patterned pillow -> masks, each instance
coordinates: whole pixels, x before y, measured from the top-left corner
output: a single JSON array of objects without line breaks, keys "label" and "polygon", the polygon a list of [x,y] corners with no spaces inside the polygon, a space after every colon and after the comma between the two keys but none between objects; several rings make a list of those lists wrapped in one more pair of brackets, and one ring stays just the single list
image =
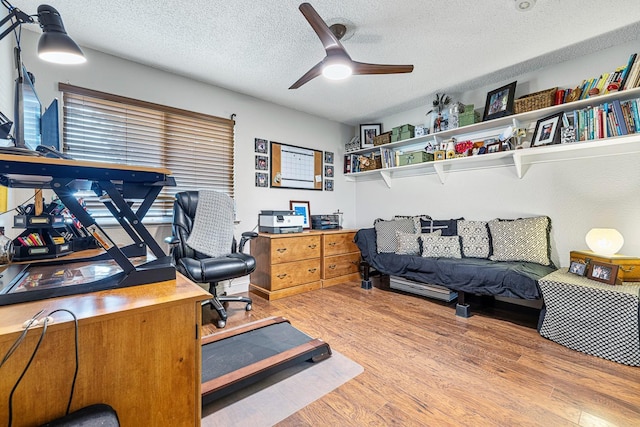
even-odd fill
[{"label": "patterned pillow", "polygon": [[[425,234],[419,233],[414,234],[412,233],[407,233],[400,231],[396,231],[397,245],[395,253],[399,255],[420,255],[420,245],[419,238]],[[432,234],[439,236],[441,232],[440,233],[440,229]]]},{"label": "patterned pillow", "polygon": [[441,230],[443,236],[453,236],[457,235],[457,220],[463,220],[464,218],[444,220],[433,220],[429,218],[427,219],[420,219],[420,226],[422,233],[431,233],[436,230]]},{"label": "patterned pillow", "polygon": [[492,238],[493,244],[493,254],[489,259],[497,261],[522,261],[535,263],[543,265],[551,265],[549,237],[551,222],[549,217],[536,217],[513,220],[493,220],[488,223]]},{"label": "patterned pillow", "polygon": [[459,220],[457,225],[458,229],[458,234],[461,238],[462,242],[462,251],[465,257],[482,258],[488,258],[490,254],[490,241],[489,232],[487,226],[487,222],[483,221],[477,221]]},{"label": "patterned pillow", "polygon": [[434,232],[429,234],[423,234],[420,238],[422,242],[422,257],[433,257],[456,258],[461,258],[460,236],[436,236]]},{"label": "patterned pillow", "polygon": [[377,252],[380,253],[395,253],[397,244],[396,237],[396,231],[401,231],[407,233],[414,233],[414,222],[410,219],[400,219],[398,220],[392,220],[388,221],[384,220],[377,221],[374,226],[376,232]]},{"label": "patterned pillow", "polygon": [[414,232],[418,234],[421,230],[421,221],[425,220],[429,220],[432,218],[428,215],[419,215],[409,216],[397,215],[393,217],[395,218],[393,219],[410,219],[413,221],[414,225]]}]

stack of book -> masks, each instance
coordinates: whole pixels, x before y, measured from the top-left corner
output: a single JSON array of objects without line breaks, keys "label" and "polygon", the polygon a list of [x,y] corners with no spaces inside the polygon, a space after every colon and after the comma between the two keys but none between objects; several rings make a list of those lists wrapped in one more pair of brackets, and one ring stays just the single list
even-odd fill
[{"label": "stack of book", "polygon": [[618,99],[608,102],[567,113],[568,117],[573,120],[573,125],[576,130],[576,136],[577,140],[582,141],[618,136],[636,133],[640,133],[640,98],[621,102]]}]

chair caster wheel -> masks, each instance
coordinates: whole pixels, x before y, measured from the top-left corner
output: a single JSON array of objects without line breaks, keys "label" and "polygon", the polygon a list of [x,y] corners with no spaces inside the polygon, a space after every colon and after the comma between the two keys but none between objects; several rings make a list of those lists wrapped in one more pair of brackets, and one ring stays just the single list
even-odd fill
[{"label": "chair caster wheel", "polygon": [[247,311],[251,311],[252,309],[252,305],[253,304],[250,303],[246,304],[245,309]]},{"label": "chair caster wheel", "polygon": [[220,328],[224,328],[226,325],[226,321],[224,320],[218,320],[217,323],[217,327]]}]

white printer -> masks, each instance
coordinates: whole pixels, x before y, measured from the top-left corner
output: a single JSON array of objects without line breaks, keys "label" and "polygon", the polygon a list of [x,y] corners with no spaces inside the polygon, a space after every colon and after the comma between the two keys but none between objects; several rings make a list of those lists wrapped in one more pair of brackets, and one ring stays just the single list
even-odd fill
[{"label": "white printer", "polygon": [[305,217],[296,213],[295,211],[289,210],[282,211],[264,210],[259,213],[259,232],[263,232],[277,234],[292,233],[303,232]]}]

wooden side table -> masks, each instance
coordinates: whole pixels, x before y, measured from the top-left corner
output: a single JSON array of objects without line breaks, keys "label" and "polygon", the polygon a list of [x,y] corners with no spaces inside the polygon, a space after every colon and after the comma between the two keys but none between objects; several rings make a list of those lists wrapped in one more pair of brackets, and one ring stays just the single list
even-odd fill
[{"label": "wooden side table", "polygon": [[631,366],[640,366],[640,340],[639,327],[640,283],[625,282],[621,285],[609,285],[595,281],[570,273],[564,268],[547,275],[538,281],[546,305],[540,314],[539,332],[542,336],[572,349]]}]

